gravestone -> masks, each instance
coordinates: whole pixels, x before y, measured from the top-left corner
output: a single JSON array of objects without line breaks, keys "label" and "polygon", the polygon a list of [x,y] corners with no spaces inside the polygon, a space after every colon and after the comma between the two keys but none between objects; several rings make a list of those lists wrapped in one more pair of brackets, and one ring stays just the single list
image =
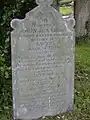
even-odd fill
[{"label": "gravestone", "polygon": [[12,73],[13,95],[13,103],[14,119],[17,120],[17,119],[24,120],[36,119],[43,116],[53,116],[58,114],[61,113],[73,110],[74,88],[74,34],[73,25],[70,26],[72,27],[68,27],[68,25],[64,20],[59,12],[52,7],[51,6],[53,0],[36,0],[38,7],[27,13],[25,19],[21,20],[17,19],[12,20],[11,25],[12,28],[14,29],[11,34],[11,38],[12,60]]}]

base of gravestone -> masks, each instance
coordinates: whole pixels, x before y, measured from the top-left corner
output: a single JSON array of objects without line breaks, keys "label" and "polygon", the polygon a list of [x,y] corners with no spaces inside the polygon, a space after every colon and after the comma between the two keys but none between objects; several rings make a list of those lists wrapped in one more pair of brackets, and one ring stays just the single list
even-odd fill
[{"label": "base of gravestone", "polygon": [[[46,118],[44,117],[36,119],[27,119],[30,120],[44,120]],[[17,120],[26,120],[24,119],[14,119]]]}]

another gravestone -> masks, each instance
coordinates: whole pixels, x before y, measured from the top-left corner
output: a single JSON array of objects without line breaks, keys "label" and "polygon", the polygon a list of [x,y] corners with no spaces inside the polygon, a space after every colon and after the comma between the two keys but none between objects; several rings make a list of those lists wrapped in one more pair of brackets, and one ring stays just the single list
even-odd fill
[{"label": "another gravestone", "polygon": [[36,119],[43,116],[53,116],[60,113],[69,111],[74,109],[73,108],[74,86],[74,45],[73,28],[68,26],[62,17],[60,13],[50,6],[51,5],[53,1],[51,0],[37,0],[38,7],[27,13],[25,19],[21,20],[16,19],[12,20],[11,25],[14,30],[11,34],[12,57],[12,73],[13,95],[13,103],[14,119],[28,120],[32,119]]}]

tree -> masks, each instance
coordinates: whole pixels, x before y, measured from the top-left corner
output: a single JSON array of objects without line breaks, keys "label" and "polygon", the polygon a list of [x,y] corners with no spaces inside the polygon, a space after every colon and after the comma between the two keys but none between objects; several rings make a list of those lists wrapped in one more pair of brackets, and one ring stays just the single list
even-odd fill
[{"label": "tree", "polygon": [[86,35],[86,24],[89,18],[90,12],[90,0],[75,0],[74,8],[75,6],[74,10],[75,14],[73,15],[75,15],[76,25],[75,29],[76,31],[76,36],[79,37],[85,35]]}]

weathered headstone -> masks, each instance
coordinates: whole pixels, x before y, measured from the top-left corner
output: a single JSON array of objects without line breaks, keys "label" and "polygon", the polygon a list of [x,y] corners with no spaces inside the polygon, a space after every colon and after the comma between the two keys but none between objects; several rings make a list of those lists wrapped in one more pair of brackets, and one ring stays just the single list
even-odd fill
[{"label": "weathered headstone", "polygon": [[36,1],[39,6],[27,13],[25,19],[21,20],[16,19],[12,20],[11,25],[14,30],[11,34],[12,56],[12,73],[13,95],[13,103],[14,119],[26,120],[35,119],[36,119],[43,116],[53,116],[60,113],[68,111],[73,110],[74,85],[74,47],[73,26],[69,28],[66,22],[65,22],[60,13],[50,6],[52,4],[53,0],[36,0]]}]

